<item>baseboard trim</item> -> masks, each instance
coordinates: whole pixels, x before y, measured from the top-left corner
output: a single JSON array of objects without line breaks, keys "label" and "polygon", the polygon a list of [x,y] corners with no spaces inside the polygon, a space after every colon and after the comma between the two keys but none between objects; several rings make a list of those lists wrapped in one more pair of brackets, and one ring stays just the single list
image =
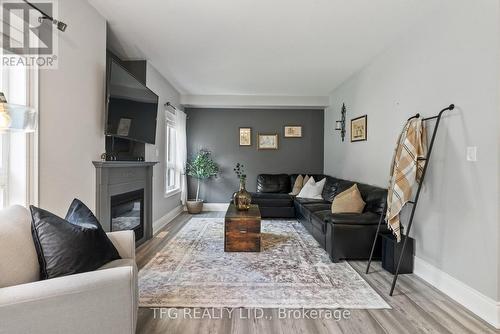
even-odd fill
[{"label": "baseboard trim", "polygon": [[228,207],[229,207],[229,203],[204,203],[203,206],[203,211],[227,211]]},{"label": "baseboard trim", "polygon": [[421,258],[415,257],[415,261],[414,274],[418,276],[478,316],[496,328],[500,330],[500,303],[483,294],[439,269]]},{"label": "baseboard trim", "polygon": [[183,206],[179,205],[168,213],[159,219],[154,222],[153,223],[153,235],[154,235],[170,222],[174,219],[181,213],[183,212]]}]

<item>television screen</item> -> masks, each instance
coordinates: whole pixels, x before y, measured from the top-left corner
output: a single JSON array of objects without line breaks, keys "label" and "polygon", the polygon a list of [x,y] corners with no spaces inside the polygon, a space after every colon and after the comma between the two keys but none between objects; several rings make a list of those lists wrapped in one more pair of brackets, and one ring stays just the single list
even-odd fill
[{"label": "television screen", "polygon": [[106,135],[118,137],[151,144],[155,144],[158,103],[158,96],[140,82],[125,69],[115,61],[111,60],[107,83],[107,106],[106,129]]}]

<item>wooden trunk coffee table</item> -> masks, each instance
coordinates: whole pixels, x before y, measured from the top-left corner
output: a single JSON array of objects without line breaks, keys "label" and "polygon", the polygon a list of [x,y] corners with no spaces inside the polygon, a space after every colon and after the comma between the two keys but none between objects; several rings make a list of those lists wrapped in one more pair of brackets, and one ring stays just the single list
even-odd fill
[{"label": "wooden trunk coffee table", "polygon": [[258,205],[252,205],[248,211],[238,211],[234,205],[235,204],[230,204],[225,216],[224,252],[260,252],[261,236],[261,215]]}]

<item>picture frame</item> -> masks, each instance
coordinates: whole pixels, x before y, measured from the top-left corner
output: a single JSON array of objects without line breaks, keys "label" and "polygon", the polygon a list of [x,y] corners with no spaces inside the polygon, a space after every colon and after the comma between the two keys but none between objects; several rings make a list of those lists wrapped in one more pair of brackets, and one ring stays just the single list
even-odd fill
[{"label": "picture frame", "polygon": [[252,146],[252,128],[250,127],[240,127],[239,130],[239,146],[243,146],[247,147]]},{"label": "picture frame", "polygon": [[279,146],[279,137],[277,133],[271,134],[260,134],[259,132],[258,137],[258,149],[261,150],[278,150]]},{"label": "picture frame", "polygon": [[284,128],[284,137],[287,138],[302,138],[303,134],[301,125],[285,125]]},{"label": "picture frame", "polygon": [[120,118],[120,119],[117,131],[117,135],[122,136],[128,136],[130,131],[132,119],[128,118]]},{"label": "picture frame", "polygon": [[362,115],[364,116],[356,117],[358,118],[351,119],[351,129],[350,134],[351,138],[351,142],[367,141],[367,115]]}]

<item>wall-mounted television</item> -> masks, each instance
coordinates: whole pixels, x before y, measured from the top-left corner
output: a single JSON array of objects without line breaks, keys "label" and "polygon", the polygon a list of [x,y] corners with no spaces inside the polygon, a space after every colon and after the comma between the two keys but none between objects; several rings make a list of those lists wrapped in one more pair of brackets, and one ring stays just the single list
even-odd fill
[{"label": "wall-mounted television", "polygon": [[155,144],[158,104],[158,96],[138,80],[116,61],[111,58],[107,78],[106,123],[105,135],[128,139],[134,141],[146,143]]}]

